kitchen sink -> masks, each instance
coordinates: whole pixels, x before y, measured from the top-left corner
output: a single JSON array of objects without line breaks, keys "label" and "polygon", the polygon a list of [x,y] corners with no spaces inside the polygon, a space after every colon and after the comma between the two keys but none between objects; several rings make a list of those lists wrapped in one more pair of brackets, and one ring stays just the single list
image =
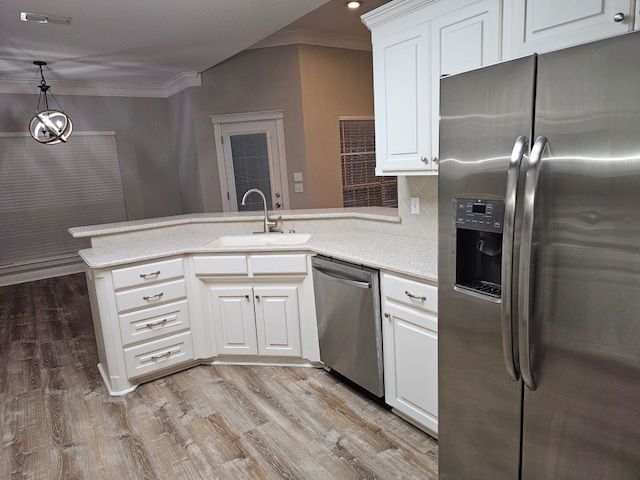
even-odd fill
[{"label": "kitchen sink", "polygon": [[235,235],[220,237],[213,241],[206,244],[207,247],[262,246],[282,246],[303,244],[309,240],[310,234],[282,233],[274,233],[272,234]]}]

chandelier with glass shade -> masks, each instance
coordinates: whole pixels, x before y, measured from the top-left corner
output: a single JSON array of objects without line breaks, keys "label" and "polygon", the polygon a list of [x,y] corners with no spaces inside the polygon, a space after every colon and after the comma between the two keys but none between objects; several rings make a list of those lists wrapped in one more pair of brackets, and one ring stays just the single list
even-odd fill
[{"label": "chandelier with glass shade", "polygon": [[[43,144],[52,145],[67,141],[72,132],[73,126],[71,119],[69,118],[51,92],[50,87],[46,82],[43,73],[42,67],[48,64],[43,61],[33,61],[34,65],[39,66],[41,79],[39,87],[40,91],[35,115],[31,119],[29,126],[29,130],[32,137],[37,141]],[[47,94],[52,97],[59,109],[50,108]],[[40,110],[42,104],[43,109]]]}]

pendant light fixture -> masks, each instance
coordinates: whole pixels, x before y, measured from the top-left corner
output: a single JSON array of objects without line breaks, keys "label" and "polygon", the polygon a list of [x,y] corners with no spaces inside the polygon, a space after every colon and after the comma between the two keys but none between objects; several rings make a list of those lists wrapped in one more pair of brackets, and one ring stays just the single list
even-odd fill
[{"label": "pendant light fixture", "polygon": [[[29,130],[32,137],[37,141],[44,144],[52,145],[67,141],[72,132],[73,127],[72,122],[50,91],[50,86],[46,84],[43,74],[42,67],[48,64],[43,61],[34,61],[33,63],[40,68],[41,81],[39,86],[40,92],[35,114],[32,118],[29,125]],[[57,105],[59,110],[49,108],[47,93],[51,96]],[[44,109],[40,111],[41,103]]]}]

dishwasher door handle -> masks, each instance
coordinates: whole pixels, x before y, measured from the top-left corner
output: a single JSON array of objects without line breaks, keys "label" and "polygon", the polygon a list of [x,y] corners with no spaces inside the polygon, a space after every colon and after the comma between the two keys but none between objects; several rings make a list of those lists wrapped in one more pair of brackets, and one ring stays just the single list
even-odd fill
[{"label": "dishwasher door handle", "polygon": [[371,283],[362,281],[354,280],[337,275],[333,273],[320,268],[316,266],[312,266],[313,270],[314,270],[343,284],[359,288],[367,289],[371,289]]}]

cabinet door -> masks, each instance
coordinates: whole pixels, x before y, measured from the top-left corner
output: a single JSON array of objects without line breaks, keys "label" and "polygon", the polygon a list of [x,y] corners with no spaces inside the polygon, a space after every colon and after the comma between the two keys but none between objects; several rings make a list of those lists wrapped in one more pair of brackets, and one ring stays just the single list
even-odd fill
[{"label": "cabinet door", "polygon": [[633,0],[512,0],[504,3],[504,58],[509,59],[533,53],[542,53],[588,42],[632,30],[634,21]]},{"label": "cabinet door", "polygon": [[301,357],[300,329],[298,307],[298,293],[296,287],[254,287],[254,298],[259,355]]},{"label": "cabinet door", "polygon": [[486,65],[498,62],[500,58],[500,2],[496,0],[482,0],[450,13],[432,20],[431,25],[431,47],[430,51],[431,67],[431,122],[433,126],[431,130],[431,152],[430,165],[433,170],[438,170],[439,134],[439,116],[440,78],[444,75],[449,75],[471,70]]},{"label": "cabinet door", "polygon": [[209,291],[215,334],[215,338],[218,354],[245,355],[254,355],[258,353],[252,291],[251,287],[210,287]]},{"label": "cabinet door", "polygon": [[412,28],[398,28],[400,33],[381,39],[373,45],[374,57],[374,90],[376,129],[376,175],[382,175],[426,169],[423,159],[428,159],[430,155],[429,77],[428,72],[429,24],[425,23]]},{"label": "cabinet door", "polygon": [[384,308],[385,314],[383,329],[385,352],[384,358],[385,366],[385,401],[396,410],[420,424],[437,436],[438,431],[438,350],[437,319],[410,309],[387,303]]}]

